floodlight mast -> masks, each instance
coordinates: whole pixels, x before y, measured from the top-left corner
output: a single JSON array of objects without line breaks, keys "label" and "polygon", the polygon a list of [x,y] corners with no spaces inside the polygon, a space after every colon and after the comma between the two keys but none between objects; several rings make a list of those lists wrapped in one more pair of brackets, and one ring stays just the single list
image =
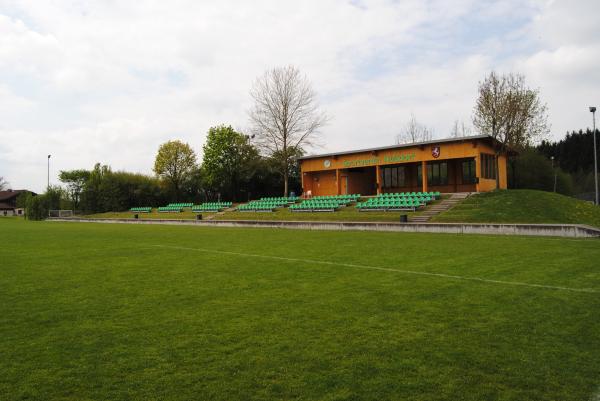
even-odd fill
[{"label": "floodlight mast", "polygon": [[47,157],[48,161],[47,176],[47,191],[49,188],[49,165],[51,156],[50,153]]},{"label": "floodlight mast", "polygon": [[589,109],[593,116],[593,135],[594,147],[593,145],[594,153],[594,172],[595,194],[595,204],[599,206],[599,201],[598,178],[597,156],[596,133],[595,122],[595,118],[596,106],[590,106]]}]

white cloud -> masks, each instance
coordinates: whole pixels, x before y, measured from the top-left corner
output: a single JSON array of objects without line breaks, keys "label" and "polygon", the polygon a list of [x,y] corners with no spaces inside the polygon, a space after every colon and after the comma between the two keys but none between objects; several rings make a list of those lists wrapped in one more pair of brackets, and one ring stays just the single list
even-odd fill
[{"label": "white cloud", "polygon": [[433,127],[438,136],[445,136],[455,119],[469,121],[478,81],[491,69],[523,71],[549,103],[553,125],[558,133],[581,127],[581,118],[571,110],[582,107],[577,102],[591,102],[598,91],[598,69],[593,68],[600,55],[594,36],[600,32],[585,6],[599,7],[593,1],[574,7],[565,2],[541,2],[419,1],[380,0],[343,2],[335,0],[284,2],[274,0],[205,2],[189,1],[42,2],[0,0],[0,173],[15,186],[42,190],[45,184],[46,154],[52,153],[53,177],[59,169],[88,168],[98,161],[123,169],[150,173],[155,152],[161,142],[177,137],[190,143],[199,154],[209,126],[224,123],[239,127],[247,127],[248,93],[254,79],[272,66],[294,64],[307,74],[319,94],[322,106],[333,117],[322,137],[326,150],[390,144],[412,111],[421,122]]}]

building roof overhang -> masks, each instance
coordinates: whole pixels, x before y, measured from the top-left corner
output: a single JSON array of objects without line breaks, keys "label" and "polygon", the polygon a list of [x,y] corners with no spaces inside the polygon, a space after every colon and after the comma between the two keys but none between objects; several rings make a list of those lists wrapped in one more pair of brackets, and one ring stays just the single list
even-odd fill
[{"label": "building roof overhang", "polygon": [[[477,140],[487,140],[493,142],[496,146],[500,145],[500,142],[496,140],[491,136],[487,135],[477,135],[473,136],[468,136],[456,138],[449,138],[403,144],[355,150],[329,153],[310,155],[299,157],[298,160],[303,160],[336,156],[372,152],[395,149],[399,149],[415,147],[448,143],[462,143]],[[517,153],[509,149],[508,154],[515,154]]]}]

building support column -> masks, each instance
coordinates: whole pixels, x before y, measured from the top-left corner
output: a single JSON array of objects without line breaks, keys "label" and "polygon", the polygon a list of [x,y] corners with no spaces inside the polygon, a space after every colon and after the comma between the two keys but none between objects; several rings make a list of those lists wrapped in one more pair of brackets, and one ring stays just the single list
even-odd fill
[{"label": "building support column", "polygon": [[476,192],[480,192],[480,187],[481,167],[481,157],[479,153],[474,159],[475,159],[476,174],[475,185]]},{"label": "building support column", "polygon": [[462,171],[462,162],[456,159],[455,159],[451,161],[453,163],[454,173],[454,193],[458,192],[459,175],[459,171],[463,172]]},{"label": "building support column", "polygon": [[427,165],[426,161],[422,161],[421,163],[422,181],[422,192],[428,192],[428,187],[427,176],[428,178],[427,169]]},{"label": "building support column", "polygon": [[306,192],[305,179],[305,175],[307,174],[301,171],[301,180],[302,194],[300,195],[304,196]]},{"label": "building support column", "polygon": [[340,195],[340,176],[339,169],[336,169],[336,195]]},{"label": "building support column", "polygon": [[382,193],[381,188],[381,170],[379,165],[376,165],[376,183],[377,189],[376,187],[377,193],[376,191],[377,195],[378,195]]}]

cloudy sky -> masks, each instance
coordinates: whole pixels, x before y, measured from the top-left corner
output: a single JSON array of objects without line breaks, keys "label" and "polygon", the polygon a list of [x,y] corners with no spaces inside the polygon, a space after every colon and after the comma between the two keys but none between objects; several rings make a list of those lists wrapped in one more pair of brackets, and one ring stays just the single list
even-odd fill
[{"label": "cloudy sky", "polygon": [[479,0],[413,1],[396,0],[216,1],[0,0],[0,173],[13,187],[42,191],[46,184],[46,154],[51,154],[51,182],[56,183],[59,169],[90,168],[98,161],[118,169],[150,173],[158,145],[172,138],[188,142],[200,155],[208,127],[225,123],[242,130],[248,129],[249,91],[255,78],[271,67],[293,64],[308,76],[319,96],[319,103],[332,119],[322,132],[322,152],[392,144],[412,112],[419,121],[432,127],[437,138],[447,137],[454,120],[470,122],[478,83],[489,70],[524,73],[530,86],[539,88],[548,105],[553,139],[563,136],[566,131],[592,125],[587,105],[600,103],[600,1],[483,1]]}]

